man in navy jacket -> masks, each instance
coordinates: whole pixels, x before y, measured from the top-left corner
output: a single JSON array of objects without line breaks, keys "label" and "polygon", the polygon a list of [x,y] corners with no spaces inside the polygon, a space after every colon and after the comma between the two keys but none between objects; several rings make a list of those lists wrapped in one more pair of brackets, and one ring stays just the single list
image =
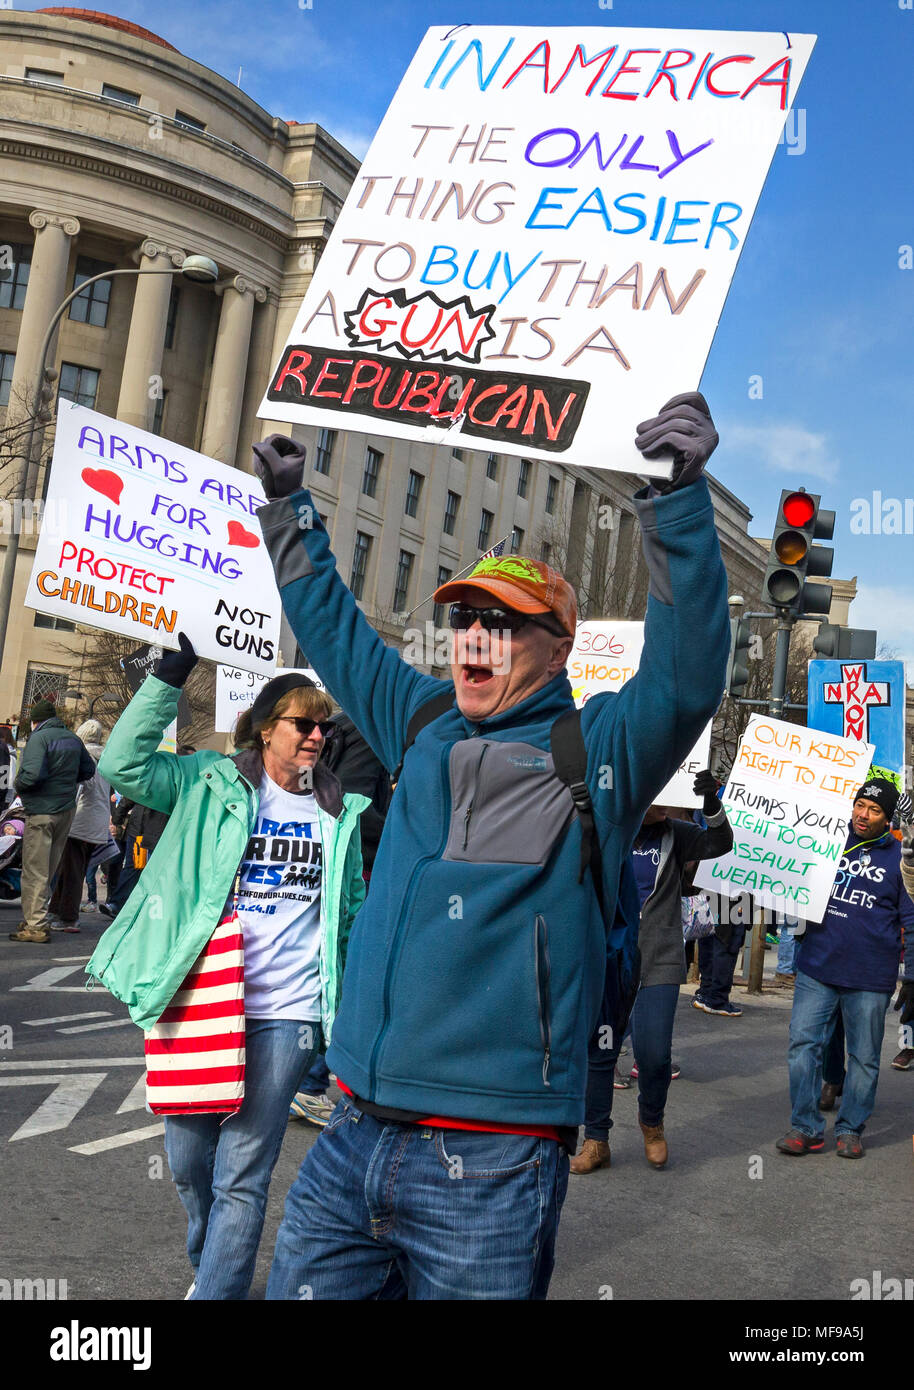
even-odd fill
[{"label": "man in navy jacket", "polygon": [[822,923],[809,922],[800,947],[791,1020],[788,1058],[792,1112],[792,1130],[776,1143],[779,1151],[797,1156],[824,1149],[825,1120],[818,1107],[825,1042],[838,1011],[843,1019],[848,1048],[847,1074],[835,1129],[838,1155],[848,1158],[863,1157],[862,1131],[874,1107],[886,1011],[897,980],[904,931],[906,981],[914,980],[914,905],[905,890],[901,874],[901,848],[889,830],[899,791],[887,779],[871,778],[855,794],[847,843]]},{"label": "man in navy jacket", "polygon": [[[563,1140],[583,1119],[588,1039],[605,1000],[607,950],[634,953],[632,914],[612,931],[623,866],[644,813],[720,703],[727,655],[726,581],[703,468],[718,439],[702,396],[689,392],[639,428],[636,442],[646,458],[673,457],[672,478],[636,496],[651,580],[641,670],[618,694],[595,695],[581,711],[589,791],[602,858],[603,917],[590,874],[580,875],[582,832],[568,787],[556,776],[549,745],[553,723],[574,706],[565,668],[577,620],[573,590],[552,567],[518,557],[480,562],[466,579],[439,589],[435,600],[452,602],[454,703],[421,731],[406,756],[378,849],[369,895],[352,928],[341,1002],[327,1059],[347,1095],[308,1155],[287,1200],[268,1289],[268,1298],[544,1298],[552,1268],[554,1239],[569,1172]],[[303,487],[302,447],[276,435],[255,449],[257,471],[272,501],[258,512],[287,615],[312,664],[388,769],[403,758],[410,718],[448,685],[411,667],[374,632],[341,579],[313,499]]]}]

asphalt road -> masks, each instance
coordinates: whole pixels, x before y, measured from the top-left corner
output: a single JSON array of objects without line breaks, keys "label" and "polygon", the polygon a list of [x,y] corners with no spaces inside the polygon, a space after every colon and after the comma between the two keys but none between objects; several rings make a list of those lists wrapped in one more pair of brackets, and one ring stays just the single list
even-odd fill
[{"label": "asphalt road", "polygon": [[[634,1092],[616,1092],[611,1169],[569,1180],[550,1298],[558,1300],[710,1299],[849,1300],[853,1279],[912,1278],[914,1074],[894,1072],[888,1064],[898,1050],[896,1016],[889,1014],[877,1106],[865,1136],[867,1155],[856,1163],[836,1158],[830,1124],[826,1152],[797,1159],[778,1155],[773,1142],[790,1127],[785,1054],[791,996],[774,990],[748,1000],[742,988],[733,993],[745,1010],[739,1019],[715,1018],[691,1009],[691,986],[681,996],[674,1051],[683,1073],[671,1088],[666,1125],[672,1160],[663,1172],[652,1171],[644,1160]],[[14,944],[6,938],[20,917],[16,909],[0,908],[0,1139],[6,1178],[0,1223],[0,1278],[66,1279],[68,1299],[177,1300],[190,1283],[183,1214],[165,1164],[160,1122],[144,1110],[142,1039],[121,1005],[100,988],[85,990],[83,968],[106,921],[84,914],[81,935],[56,934],[50,946]],[[291,1122],[277,1165],[252,1298],[261,1299],[285,1194],[318,1130]]]}]

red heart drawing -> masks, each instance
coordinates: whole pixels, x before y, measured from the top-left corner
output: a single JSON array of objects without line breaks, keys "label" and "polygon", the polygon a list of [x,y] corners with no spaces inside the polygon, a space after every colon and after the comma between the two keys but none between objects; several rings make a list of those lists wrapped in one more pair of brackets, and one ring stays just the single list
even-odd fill
[{"label": "red heart drawing", "polygon": [[257,547],[260,543],[260,537],[248,531],[237,520],[230,520],[227,525],[228,535],[228,544],[251,548]]},{"label": "red heart drawing", "polygon": [[124,483],[122,478],[111,470],[84,468],[81,473],[82,480],[91,488],[110,499],[115,505],[119,505],[120,498]]}]

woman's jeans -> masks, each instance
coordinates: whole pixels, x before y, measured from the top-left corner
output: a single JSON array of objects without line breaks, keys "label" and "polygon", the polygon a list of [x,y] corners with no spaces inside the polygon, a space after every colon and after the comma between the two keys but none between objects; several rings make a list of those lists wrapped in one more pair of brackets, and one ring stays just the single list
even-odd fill
[{"label": "woman's jeans", "polygon": [[848,1051],[847,1071],[840,1109],[835,1121],[835,1134],[862,1132],[874,1106],[886,1012],[892,994],[829,986],[798,970],[794,991],[788,1059],[793,1128],[811,1137],[820,1138],[825,1132],[825,1118],[818,1108],[822,1078],[823,1053],[834,1020],[839,1011],[843,1021]]},{"label": "woman's jeans", "polygon": [[321,1046],[320,1025],[282,1019],[246,1019],[245,1096],[239,1112],[226,1119],[221,1115],[178,1115],[165,1118],[165,1147],[172,1175],[188,1219],[187,1249],[196,1280],[194,1300],[245,1300],[252,1280],[265,1216],[269,1182],[283,1142],[291,1101]]},{"label": "woman's jeans", "polygon": [[[679,992],[679,984],[643,985],[637,995],[631,1018],[632,1049],[638,1067],[639,1117],[645,1125],[654,1126],[662,1123],[671,1077],[672,1037]],[[584,1138],[605,1141],[612,1125],[613,1084],[618,1048],[601,1047],[604,1037],[598,1028],[589,1045]]]}]

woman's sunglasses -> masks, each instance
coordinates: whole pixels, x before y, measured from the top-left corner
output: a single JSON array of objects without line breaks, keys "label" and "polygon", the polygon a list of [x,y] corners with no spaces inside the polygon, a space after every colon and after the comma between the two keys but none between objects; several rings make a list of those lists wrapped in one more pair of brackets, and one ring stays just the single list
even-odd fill
[{"label": "woman's sunglasses", "polygon": [[554,624],[546,620],[546,615],[542,617],[497,607],[477,608],[460,602],[449,605],[449,626],[456,631],[469,630],[477,620],[487,632],[506,630],[512,633],[516,633],[529,623],[542,627],[556,635],[568,635],[558,632]]},{"label": "woman's sunglasses", "polygon": [[297,732],[304,737],[308,737],[316,727],[324,740],[330,740],[336,737],[339,732],[338,726],[331,721],[317,721],[303,717],[281,716],[278,720],[293,723],[296,727]]}]

